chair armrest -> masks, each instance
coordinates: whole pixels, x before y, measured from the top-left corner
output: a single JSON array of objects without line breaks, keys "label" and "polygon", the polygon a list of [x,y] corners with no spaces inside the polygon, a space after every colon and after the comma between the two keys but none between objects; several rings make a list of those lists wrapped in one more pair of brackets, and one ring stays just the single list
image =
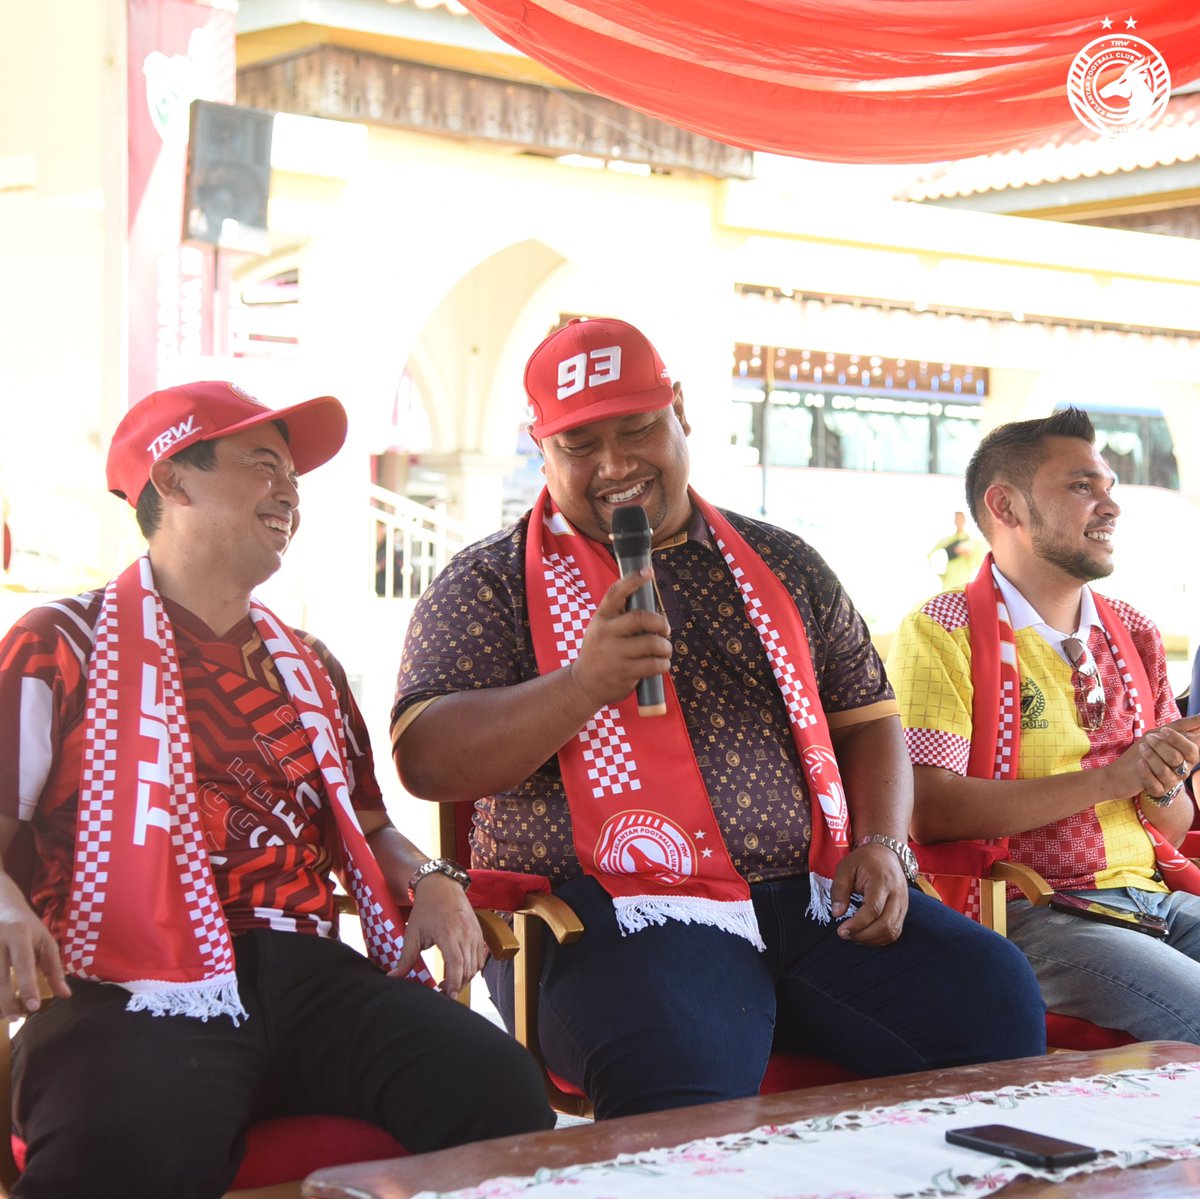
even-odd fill
[{"label": "chair armrest", "polygon": [[943,897],[934,885],[926,875],[922,873],[918,873],[915,886],[923,893],[929,897],[943,903]]},{"label": "chair armrest", "polygon": [[[470,900],[483,937],[491,955],[498,960],[512,959],[520,949],[519,940],[510,925],[492,909],[497,908],[502,911],[513,911],[509,904],[491,903],[487,900],[501,898],[497,891],[476,892],[474,884],[477,876],[472,873],[472,886],[465,892]],[[357,909],[352,896],[340,891],[335,893],[339,916],[357,917]],[[535,882],[534,876],[515,875],[511,878]],[[406,914],[412,909],[408,903],[401,905],[401,911]],[[523,900],[526,893],[522,890],[518,893]],[[549,886],[548,880],[537,880],[545,883],[547,890]]]},{"label": "chair armrest", "polygon": [[1045,879],[1036,871],[1025,865],[1006,859],[995,863],[992,869],[991,877],[1015,884],[1034,906],[1046,906],[1054,893]]},{"label": "chair armrest", "polygon": [[970,876],[984,878],[991,876],[993,865],[1007,857],[1007,846],[992,844],[982,841],[953,841],[926,844],[910,843],[922,874]]},{"label": "chair armrest", "polygon": [[1006,892],[1008,883],[1014,884],[1035,907],[1048,904],[1053,892],[1046,880],[1031,868],[1007,858],[1007,844],[981,841],[958,841],[941,843],[912,845],[922,875],[929,874],[940,891],[936,896],[1003,936],[1007,936]]},{"label": "chair armrest", "polygon": [[525,903],[515,911],[522,916],[537,918],[547,926],[559,944],[568,944],[574,942],[582,935],[584,928],[581,921],[575,912],[564,900],[548,892],[527,894]]},{"label": "chair armrest", "polygon": [[506,871],[482,869],[471,869],[469,873],[471,882],[465,894],[473,907],[490,909],[503,912],[514,912],[520,909],[531,893],[550,893],[551,887],[550,880],[544,876]]},{"label": "chair armrest", "polygon": [[509,960],[515,957],[520,948],[520,942],[512,927],[499,915],[494,911],[486,908],[475,908],[475,914],[490,955],[497,960]]}]

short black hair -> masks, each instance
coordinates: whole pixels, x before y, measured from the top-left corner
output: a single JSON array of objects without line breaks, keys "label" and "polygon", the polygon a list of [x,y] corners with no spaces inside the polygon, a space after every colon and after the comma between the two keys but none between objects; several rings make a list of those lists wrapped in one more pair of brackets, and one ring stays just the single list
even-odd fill
[{"label": "short black hair", "polygon": [[[161,500],[152,482],[148,480],[138,498],[136,506],[136,520],[143,536],[147,541],[157,530],[161,522],[162,508]],[[193,466],[199,470],[211,471],[216,465],[216,443],[220,438],[193,443],[171,456],[173,460]],[[289,438],[286,422],[281,419],[270,422],[275,426],[286,444]]]},{"label": "short black hair", "polygon": [[984,437],[970,459],[965,475],[965,493],[971,516],[978,528],[987,536],[990,523],[984,499],[985,492],[996,482],[1005,482],[1017,487],[1027,499],[1031,497],[1033,476],[1045,458],[1044,440],[1054,436],[1076,438],[1095,444],[1095,428],[1087,412],[1072,406],[1055,412],[1047,417],[1009,423],[999,426]]}]

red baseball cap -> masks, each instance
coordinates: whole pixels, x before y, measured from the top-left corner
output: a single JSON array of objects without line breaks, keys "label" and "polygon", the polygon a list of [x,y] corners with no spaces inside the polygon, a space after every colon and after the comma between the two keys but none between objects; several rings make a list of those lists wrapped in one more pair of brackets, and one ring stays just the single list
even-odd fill
[{"label": "red baseball cap", "polygon": [[524,385],[534,416],[531,434],[536,439],[591,422],[666,407],[673,401],[672,381],[653,344],[637,329],[620,319],[602,318],[584,320],[577,318],[549,335],[534,351],[525,368]]},{"label": "red baseball cap", "polygon": [[271,409],[234,384],[221,381],[204,381],[168,388],[150,394],[131,407],[115,429],[107,460],[107,480],[110,491],[135,507],[155,461],[170,457],[190,445],[225,437],[277,419],[287,422],[288,446],[298,474],[303,474],[327,462],[342,446],[347,432],[347,416],[338,399],[328,396],[313,399],[282,409]]}]

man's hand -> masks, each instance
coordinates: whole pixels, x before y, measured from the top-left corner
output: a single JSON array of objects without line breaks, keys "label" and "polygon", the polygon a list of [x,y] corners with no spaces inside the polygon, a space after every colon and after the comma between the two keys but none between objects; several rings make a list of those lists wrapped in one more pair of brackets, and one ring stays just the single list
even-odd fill
[{"label": "man's hand", "polygon": [[667,619],[658,612],[624,611],[630,596],[653,575],[649,567],[615,582],[603,597],[586,629],[578,657],[570,668],[572,678],[596,712],[606,705],[618,704],[632,693],[640,680],[669,672],[672,652]]},{"label": "man's hand", "polygon": [[69,999],[71,992],[67,983],[57,945],[46,927],[31,910],[17,886],[8,875],[0,873],[0,1018],[17,1018],[38,1010],[41,1006],[39,972],[45,979],[53,996]]},{"label": "man's hand", "polygon": [[1179,768],[1187,765],[1189,772],[1200,762],[1200,715],[1184,718],[1150,731],[1133,742],[1115,761],[1100,769],[1111,773],[1117,795],[1126,798],[1135,798],[1143,792],[1152,796],[1165,794],[1186,776],[1179,773]]},{"label": "man's hand", "polygon": [[1151,796],[1160,796],[1170,791],[1200,763],[1200,714],[1184,718],[1150,731],[1136,741],[1114,765],[1124,764],[1128,757],[1136,772],[1137,784],[1131,794],[1135,795],[1144,792]]},{"label": "man's hand", "polygon": [[433,873],[424,877],[415,887],[413,908],[406,924],[404,945],[400,961],[390,976],[403,978],[416,966],[419,952],[435,946],[442,955],[445,971],[440,989],[452,999],[456,998],[469,981],[483,967],[487,952],[478,921],[461,885],[443,874]]},{"label": "man's hand", "polygon": [[907,880],[896,854],[884,845],[870,843],[852,850],[842,861],[835,872],[831,893],[833,919],[838,920],[847,911],[852,894],[862,895],[862,902],[853,916],[841,921],[837,930],[839,936],[859,944],[878,947],[892,943],[900,936],[909,901]]}]

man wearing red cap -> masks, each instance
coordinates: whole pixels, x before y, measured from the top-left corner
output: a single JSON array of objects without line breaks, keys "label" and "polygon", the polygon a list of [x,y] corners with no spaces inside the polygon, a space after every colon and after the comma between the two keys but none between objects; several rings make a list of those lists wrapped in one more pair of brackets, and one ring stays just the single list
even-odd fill
[{"label": "man wearing red cap", "polygon": [[[547,486],[518,524],[460,553],[422,596],[408,631],[393,718],[393,745],[402,781],[413,795],[473,803],[475,864],[543,873],[583,918],[586,933],[572,946],[550,946],[542,981],[539,1032],[549,1068],[589,1094],[601,1119],[756,1093],[773,1045],[798,1046],[870,1075],[1042,1052],[1044,1012],[1030,970],[1011,945],[908,887],[915,875],[907,843],[912,781],[894,698],[864,625],[828,567],[809,546],[780,529],[713,507],[688,487],[687,419],[682,394],[649,341],[625,321],[570,322],[536,348],[524,375]],[[615,511],[641,507],[653,531],[653,566],[620,580],[608,543]],[[665,715],[640,716],[634,688],[655,675],[665,682]],[[509,971],[496,962],[484,969],[501,1012],[511,1009]],[[630,595],[652,581],[660,611],[626,611]]]},{"label": "man wearing red cap", "polygon": [[[428,987],[418,949],[437,944],[447,964],[443,990],[455,995],[486,955],[457,869],[421,854],[386,818],[364,725],[340,666],[320,642],[283,624],[251,595],[277,569],[299,523],[299,476],[332,458],[345,439],[346,414],[331,396],[274,411],[227,382],[204,382],[158,391],[132,407],[115,431],[108,458],[108,487],[135,507],[149,551],[104,589],[33,609],[0,642],[0,850],[22,881],[0,872],[0,1013],[28,1016],[16,1043],[14,1124],[28,1157],[14,1195],[35,1199],[100,1193],[151,1198],[223,1195],[239,1165],[247,1126],[275,1115],[320,1111],[375,1123],[414,1152],[545,1126],[551,1121],[531,1058],[486,1021]],[[370,960],[338,941],[332,866],[357,903]],[[408,892],[414,899],[406,930],[395,903]],[[39,971],[54,998],[39,1000]]]}]

